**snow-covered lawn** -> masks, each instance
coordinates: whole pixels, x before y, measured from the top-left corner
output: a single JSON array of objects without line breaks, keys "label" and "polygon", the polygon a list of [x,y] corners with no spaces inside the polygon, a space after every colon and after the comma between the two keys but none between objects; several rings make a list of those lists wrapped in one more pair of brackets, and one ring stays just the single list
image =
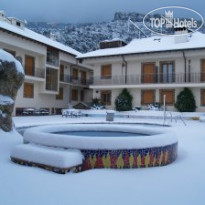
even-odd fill
[{"label": "snow-covered lawn", "polygon": [[[60,175],[44,170],[38,168],[26,167],[14,164],[9,159],[11,149],[16,145],[22,143],[22,138],[18,133],[6,134],[0,131],[0,205],[12,205],[16,204],[23,205],[59,205],[116,205],[137,205],[170,205],[176,204],[183,205],[205,205],[204,191],[205,183],[205,124],[200,122],[190,121],[186,121],[187,127],[184,126],[182,122],[175,123],[169,128],[163,128],[176,132],[179,139],[179,155],[177,160],[172,164],[166,167],[128,170],[92,170],[76,174],[71,173],[64,175]],[[59,116],[51,117],[31,117],[15,118],[14,120],[17,127],[41,124],[52,124],[74,122],[105,122],[104,118],[73,118],[63,119]],[[118,118],[119,122],[137,122],[142,121],[139,119]],[[149,121],[162,123],[162,120],[143,119],[143,122]]]},{"label": "snow-covered lawn", "polygon": [[[19,117],[14,117],[14,122],[16,127],[24,127],[40,125],[60,124],[65,123],[90,123],[94,122],[101,123],[105,123],[106,121],[106,112],[109,110],[86,110],[82,113],[93,117],[80,117],[76,118],[74,117],[70,118],[70,117],[66,118],[61,116],[62,115],[50,116],[39,116]],[[116,112],[115,115],[115,122],[126,122],[130,123],[134,122],[145,123],[152,123],[163,124],[163,116],[164,112],[162,111],[155,111],[141,110],[143,111],[138,111]],[[183,113],[182,118],[187,119],[194,117],[204,117],[204,114],[195,112],[196,113]],[[167,112],[167,116],[169,119],[167,119],[166,124],[170,123],[170,116],[172,115],[173,118],[177,116],[182,115],[178,112]]]}]

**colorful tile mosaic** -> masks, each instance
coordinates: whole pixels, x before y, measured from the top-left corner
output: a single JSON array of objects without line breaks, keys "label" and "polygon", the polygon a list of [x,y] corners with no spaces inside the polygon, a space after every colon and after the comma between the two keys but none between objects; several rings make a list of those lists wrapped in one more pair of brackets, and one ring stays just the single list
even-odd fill
[{"label": "colorful tile mosaic", "polygon": [[79,165],[73,167],[65,168],[59,168],[45,165],[37,163],[27,161],[19,159],[18,159],[11,157],[11,161],[20,165],[23,165],[33,167],[37,167],[45,169],[49,171],[52,171],[59,174],[65,174],[69,172],[77,173],[82,171],[82,167],[83,166]]},{"label": "colorful tile mosaic", "polygon": [[82,170],[85,170],[97,168],[115,168],[119,169],[128,168],[137,168],[152,167],[163,166],[167,165],[171,163],[176,159],[177,155],[177,151],[178,143],[162,147],[147,148],[143,149],[119,150],[81,150],[85,158],[84,162],[83,163]]}]

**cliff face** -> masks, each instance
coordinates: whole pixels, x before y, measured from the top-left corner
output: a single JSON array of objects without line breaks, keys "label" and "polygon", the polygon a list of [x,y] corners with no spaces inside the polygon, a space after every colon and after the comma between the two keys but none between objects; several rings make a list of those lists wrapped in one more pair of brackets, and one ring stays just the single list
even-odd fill
[{"label": "cliff face", "polygon": [[18,90],[21,86],[24,80],[24,73],[23,69],[21,65],[13,56],[6,52],[2,50],[0,50],[0,129],[2,129],[7,132],[12,130],[12,114],[17,93]]}]

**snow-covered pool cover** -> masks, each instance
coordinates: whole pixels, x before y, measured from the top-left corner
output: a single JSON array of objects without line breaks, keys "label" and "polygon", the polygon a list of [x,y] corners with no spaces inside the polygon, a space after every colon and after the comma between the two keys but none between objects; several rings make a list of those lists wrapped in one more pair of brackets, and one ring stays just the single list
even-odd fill
[{"label": "snow-covered pool cover", "polygon": [[[78,149],[87,149],[91,150],[102,149],[112,150],[123,149],[137,149],[157,147],[165,146],[170,145],[177,143],[177,139],[174,133],[166,131],[162,129],[154,129],[150,127],[136,127],[128,125],[98,125],[83,124],[79,125],[64,125],[48,126],[44,126],[33,128],[27,129],[24,134],[24,139],[26,142],[30,142],[43,145],[58,147]],[[126,132],[142,134],[142,136],[132,137],[134,136],[120,137],[100,137],[86,136],[80,137],[82,136],[67,135],[55,134],[53,133],[60,132],[67,132],[70,131],[111,131]],[[148,135],[150,136],[143,136]]]}]

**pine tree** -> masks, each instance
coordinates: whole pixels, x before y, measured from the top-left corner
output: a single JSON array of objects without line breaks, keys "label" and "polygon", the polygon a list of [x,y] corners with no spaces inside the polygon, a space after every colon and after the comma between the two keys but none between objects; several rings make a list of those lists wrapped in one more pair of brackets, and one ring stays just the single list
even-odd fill
[{"label": "pine tree", "polygon": [[122,91],[116,99],[115,102],[116,110],[119,111],[127,111],[132,110],[132,102],[133,98],[131,94],[129,93],[127,89],[123,89]]},{"label": "pine tree", "polygon": [[184,90],[180,92],[178,96],[177,95],[177,100],[175,104],[176,109],[181,112],[194,112],[196,109],[196,104],[194,96],[191,90],[187,88],[184,88]]}]

